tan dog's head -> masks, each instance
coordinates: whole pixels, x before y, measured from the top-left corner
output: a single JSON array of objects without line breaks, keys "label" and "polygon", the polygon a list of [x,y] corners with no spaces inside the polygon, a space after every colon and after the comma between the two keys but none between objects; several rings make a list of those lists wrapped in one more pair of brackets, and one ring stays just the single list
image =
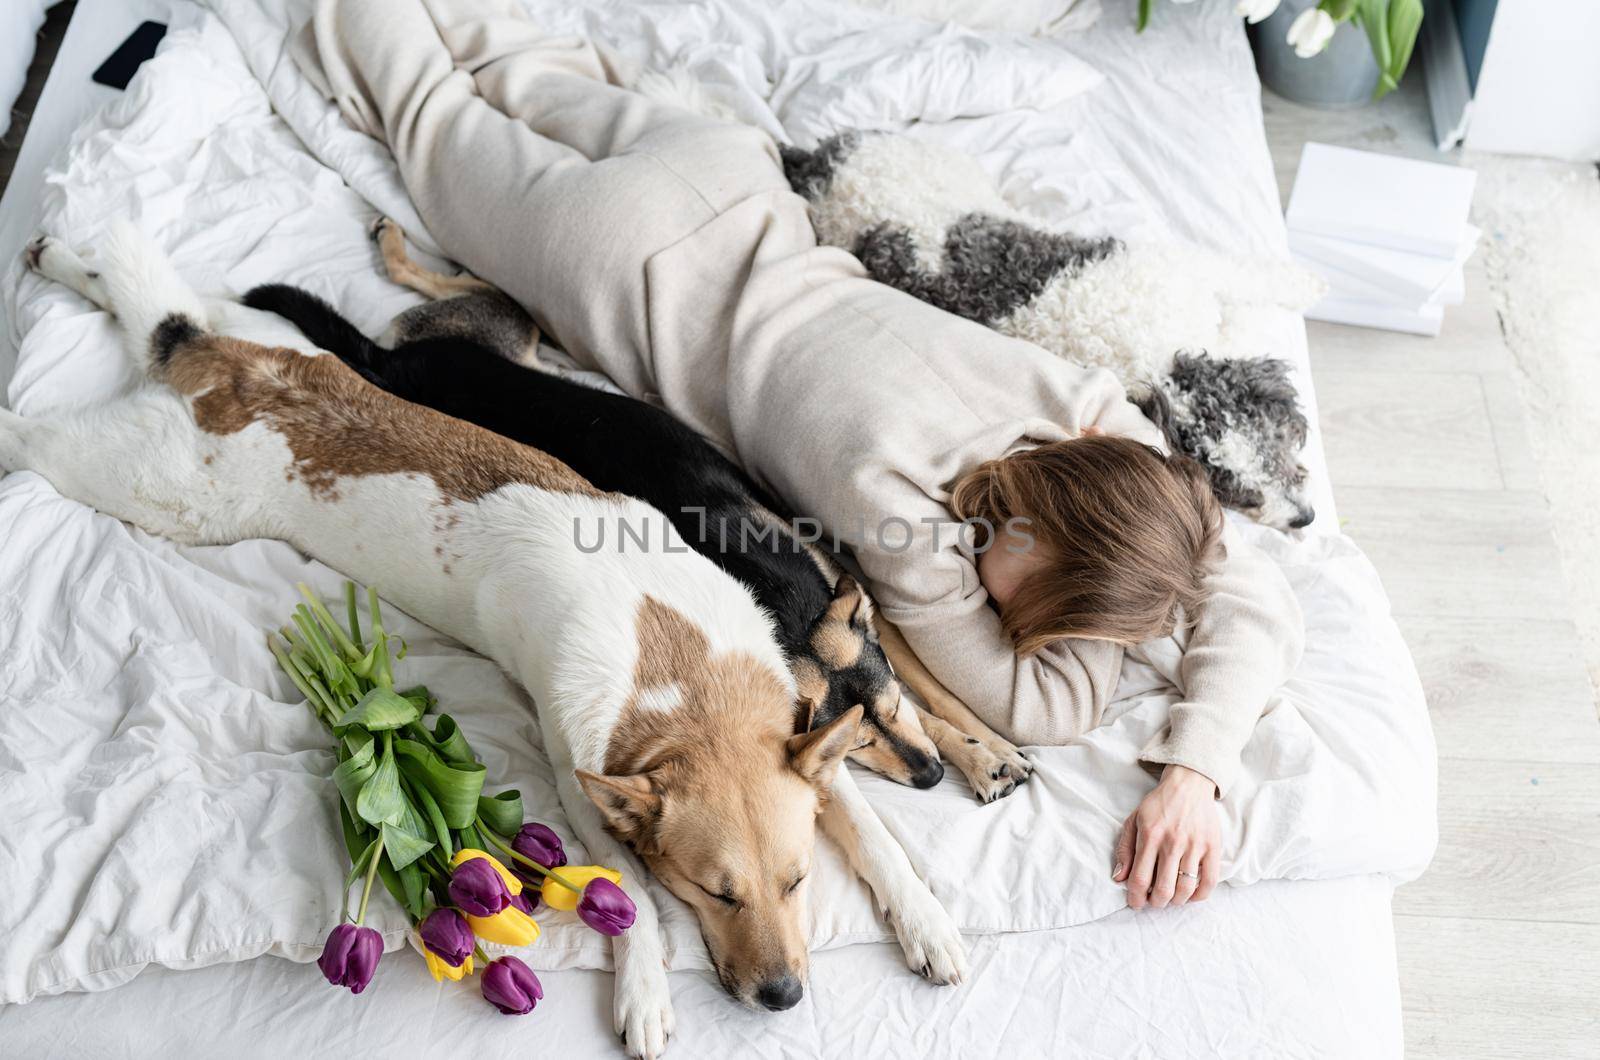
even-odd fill
[{"label": "tan dog's head", "polygon": [[857,741],[863,709],[855,707],[820,729],[792,736],[793,700],[784,678],[753,658],[735,653],[711,655],[703,632],[678,613],[648,598],[640,611],[641,654],[633,697],[624,709],[607,747],[607,776],[578,770],[579,782],[615,836],[629,845],[672,893],[696,911],[713,964],[726,990],[745,1004],[779,1010],[799,1002],[809,966],[805,882],[811,870],[817,816],[840,763]]},{"label": "tan dog's head", "polygon": [[797,655],[791,662],[802,707],[801,728],[815,730],[828,725],[855,705],[863,708],[864,716],[856,746],[851,749],[850,759],[898,783],[924,789],[939,784],[944,772],[937,750],[923,729],[915,709],[902,701],[902,691],[871,625],[870,602],[853,578],[841,575],[834,589],[833,599],[811,628],[804,654]]}]

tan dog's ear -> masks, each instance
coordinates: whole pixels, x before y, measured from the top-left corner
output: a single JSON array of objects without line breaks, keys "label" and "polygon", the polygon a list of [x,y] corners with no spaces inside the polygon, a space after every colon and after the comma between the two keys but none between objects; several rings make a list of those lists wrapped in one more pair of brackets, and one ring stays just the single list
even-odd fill
[{"label": "tan dog's ear", "polygon": [[839,764],[847,753],[856,746],[858,729],[864,714],[864,706],[856,705],[825,726],[815,731],[790,737],[787,742],[791,767],[820,792],[830,788]]},{"label": "tan dog's ear", "polygon": [[826,611],[827,618],[836,621],[858,623],[865,621],[866,597],[857,582],[850,575],[842,575],[835,586],[833,598]]},{"label": "tan dog's ear", "polygon": [[662,799],[655,792],[647,775],[604,776],[580,769],[575,774],[583,791],[600,811],[609,830],[620,839],[638,848],[644,844],[661,809]]},{"label": "tan dog's ear", "polygon": [[794,733],[799,734],[804,734],[809,732],[819,704],[817,697],[801,694],[797,699],[795,707],[795,722]]}]

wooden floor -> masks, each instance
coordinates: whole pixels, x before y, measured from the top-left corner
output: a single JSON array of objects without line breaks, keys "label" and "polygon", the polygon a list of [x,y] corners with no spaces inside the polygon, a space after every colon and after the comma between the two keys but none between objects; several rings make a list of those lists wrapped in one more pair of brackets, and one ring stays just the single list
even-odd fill
[{"label": "wooden floor", "polygon": [[[1409,1057],[1600,1057],[1600,723],[1571,620],[1538,473],[1526,441],[1510,360],[1482,270],[1468,266],[1466,304],[1448,310],[1442,335],[1429,339],[1316,323],[1309,324],[1311,356],[1333,486],[1345,530],[1365,549],[1380,571],[1426,687],[1439,751],[1439,849],[1429,873],[1396,894],[1395,919]],[[1380,107],[1340,115],[1311,111],[1268,97],[1266,124],[1285,201],[1306,139],[1435,159],[1418,77]]]}]

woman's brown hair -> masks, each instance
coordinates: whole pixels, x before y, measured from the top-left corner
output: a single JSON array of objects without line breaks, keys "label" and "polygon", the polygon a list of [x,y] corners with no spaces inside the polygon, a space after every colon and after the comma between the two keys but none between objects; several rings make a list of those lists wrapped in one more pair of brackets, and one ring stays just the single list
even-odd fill
[{"label": "woman's brown hair", "polygon": [[1017,452],[985,463],[957,482],[951,504],[960,519],[985,521],[994,530],[988,535],[979,523],[978,548],[1042,548],[1047,567],[1020,585],[1002,611],[1002,621],[1019,654],[1030,654],[1060,638],[1091,638],[1133,644],[1173,631],[1180,610],[1193,617],[1204,598],[1202,581],[1210,563],[1219,555],[1223,516],[1201,468],[1194,462],[1126,438],[1092,435]]}]

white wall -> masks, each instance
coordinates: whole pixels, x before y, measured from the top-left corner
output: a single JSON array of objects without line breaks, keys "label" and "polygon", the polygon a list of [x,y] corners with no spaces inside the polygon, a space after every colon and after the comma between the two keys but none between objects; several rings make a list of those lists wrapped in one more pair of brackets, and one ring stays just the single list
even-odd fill
[{"label": "white wall", "polygon": [[1468,148],[1507,153],[1542,155],[1577,160],[1600,160],[1600,3],[1595,0],[1503,0],[1498,5],[1473,100],[1465,143]]}]

